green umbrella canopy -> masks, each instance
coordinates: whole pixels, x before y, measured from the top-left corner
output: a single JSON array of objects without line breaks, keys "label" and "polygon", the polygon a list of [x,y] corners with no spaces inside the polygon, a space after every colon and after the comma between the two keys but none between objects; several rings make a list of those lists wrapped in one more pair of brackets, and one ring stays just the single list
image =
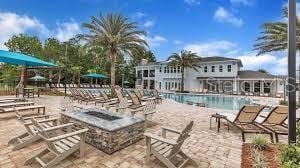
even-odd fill
[{"label": "green umbrella canopy", "polygon": [[56,65],[31,56],[19,53],[12,52],[8,51],[0,50],[0,62],[1,62],[18,65],[28,66],[35,67],[39,66],[54,67],[58,65]]},{"label": "green umbrella canopy", "polygon": [[40,80],[46,80],[46,78],[39,75],[37,75],[29,79],[37,81]]},{"label": "green umbrella canopy", "polygon": [[103,74],[91,73],[89,74],[83,75],[84,77],[95,78],[107,78],[107,76]]}]

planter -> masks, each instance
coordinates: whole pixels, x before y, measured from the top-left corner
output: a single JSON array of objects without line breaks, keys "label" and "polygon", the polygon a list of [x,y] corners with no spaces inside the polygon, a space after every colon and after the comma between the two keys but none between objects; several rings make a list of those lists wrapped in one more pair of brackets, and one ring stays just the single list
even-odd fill
[{"label": "planter", "polygon": [[[277,146],[270,144],[269,144],[267,148],[264,150],[260,151],[266,163],[266,167],[271,168],[280,168],[280,162],[278,156],[278,150]],[[251,149],[251,144],[247,143],[244,143],[242,146],[242,160],[241,167],[244,168],[250,168],[254,167],[255,162],[252,160],[251,155],[252,150]]]}]

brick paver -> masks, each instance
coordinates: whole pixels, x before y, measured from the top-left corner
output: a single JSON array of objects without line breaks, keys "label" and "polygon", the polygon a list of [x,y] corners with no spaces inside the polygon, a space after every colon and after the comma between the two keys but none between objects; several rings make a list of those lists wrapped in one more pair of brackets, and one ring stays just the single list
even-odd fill
[{"label": "brick paver", "polygon": [[[194,125],[191,137],[187,139],[183,146],[183,151],[197,162],[199,167],[224,168],[231,168],[240,167],[241,144],[242,144],[240,133],[236,130],[231,128],[230,132],[223,126],[218,134],[215,122],[211,131],[209,128],[209,118],[211,114],[222,111],[222,110],[204,108],[182,104],[169,100],[164,100],[162,105],[159,105],[158,110],[153,117],[154,124],[145,131],[159,134],[160,130],[160,126],[164,125],[179,129],[183,128],[190,120],[194,120]],[[69,157],[56,166],[60,168],[68,167],[75,168],[79,167],[86,168],[94,167],[107,168],[127,168],[153,167],[157,168],[164,167],[158,160],[151,161],[151,165],[145,165],[145,141],[142,140],[134,144],[111,155],[109,155],[87,144],[86,147],[86,153],[83,158],[79,158],[78,152]],[[0,167],[6,168],[15,167],[24,167],[23,165],[25,160],[45,147],[43,141],[38,142],[27,147],[16,151],[12,151],[12,146],[7,145],[8,140],[23,132],[25,130],[21,124],[16,119],[13,114],[0,114]],[[47,114],[59,114],[59,108],[71,101],[62,97],[42,96],[40,99],[36,98],[30,99],[37,104],[46,105],[46,110]],[[38,164],[35,163],[27,167],[38,167]],[[191,163],[185,167],[194,167]],[[247,136],[246,137],[249,141],[251,138]],[[78,105],[76,102],[72,105]]]}]

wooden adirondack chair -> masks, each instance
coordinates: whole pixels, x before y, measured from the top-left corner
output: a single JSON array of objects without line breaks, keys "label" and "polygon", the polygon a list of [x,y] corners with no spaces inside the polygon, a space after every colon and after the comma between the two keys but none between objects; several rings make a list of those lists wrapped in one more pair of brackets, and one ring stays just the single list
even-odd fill
[{"label": "wooden adirondack chair", "polygon": [[26,130],[26,132],[16,137],[11,139],[8,143],[9,145],[13,145],[15,146],[11,149],[13,150],[17,150],[25,147],[41,139],[41,138],[38,134],[36,129],[34,127],[32,122],[31,121],[32,118],[36,119],[43,128],[47,128],[55,126],[58,124],[58,118],[54,117],[52,117],[49,115],[41,115],[33,117],[22,117],[17,111],[16,114],[20,122],[22,122]]},{"label": "wooden adirondack chair", "polygon": [[147,128],[148,123],[151,119],[154,113],[156,113],[157,110],[156,109],[157,105],[155,101],[156,100],[148,100],[146,104],[144,105],[146,106],[141,106],[143,107],[135,110],[132,110],[131,112],[132,116],[136,115],[137,112],[143,112],[143,117],[145,120],[145,128]]},{"label": "wooden adirondack chair", "polygon": [[[193,121],[192,121],[182,130],[184,131],[180,131],[170,128],[166,127],[162,127],[162,136],[152,135],[154,134],[146,133],[144,134],[146,138],[146,163],[149,164],[150,162],[150,156],[152,155],[158,159],[166,166],[169,168],[180,168],[184,166],[188,161],[192,161],[195,165],[196,164],[194,161],[185,154],[182,152],[181,147],[185,140],[186,139],[191,135],[188,134],[192,131]],[[177,139],[178,140],[174,140],[168,139],[166,137],[166,133],[167,131],[178,134],[179,135]],[[179,166],[175,166],[173,161],[171,160],[178,155],[184,159],[184,160]]]},{"label": "wooden adirondack chair", "polygon": [[[48,128],[44,128],[34,119],[32,119],[32,122],[38,131],[39,136],[41,136],[46,143],[48,147],[37,154],[36,154],[25,162],[25,165],[28,165],[35,161],[36,161],[44,168],[49,168],[57,164],[64,159],[73,153],[78,150],[80,151],[80,157],[83,157],[84,153],[84,149],[86,132],[89,130],[87,129],[83,129],[76,131],[71,132],[71,127],[73,123],[63,124],[65,125],[59,125],[55,127]],[[53,159],[46,163],[42,160],[42,156],[43,157],[49,153],[51,153],[55,155]],[[48,133],[53,133],[53,131],[57,131],[58,130],[67,130],[67,133],[66,133],[59,135],[54,136],[54,137],[50,134]]]}]

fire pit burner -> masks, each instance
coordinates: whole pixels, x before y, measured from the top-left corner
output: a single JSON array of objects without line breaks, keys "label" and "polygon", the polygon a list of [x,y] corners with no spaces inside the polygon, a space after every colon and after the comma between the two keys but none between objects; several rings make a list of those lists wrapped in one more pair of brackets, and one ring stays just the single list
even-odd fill
[{"label": "fire pit burner", "polygon": [[107,114],[105,114],[100,112],[92,111],[88,111],[90,112],[86,112],[86,114],[100,118],[106,120],[111,121],[121,119],[121,117],[114,116]]}]

